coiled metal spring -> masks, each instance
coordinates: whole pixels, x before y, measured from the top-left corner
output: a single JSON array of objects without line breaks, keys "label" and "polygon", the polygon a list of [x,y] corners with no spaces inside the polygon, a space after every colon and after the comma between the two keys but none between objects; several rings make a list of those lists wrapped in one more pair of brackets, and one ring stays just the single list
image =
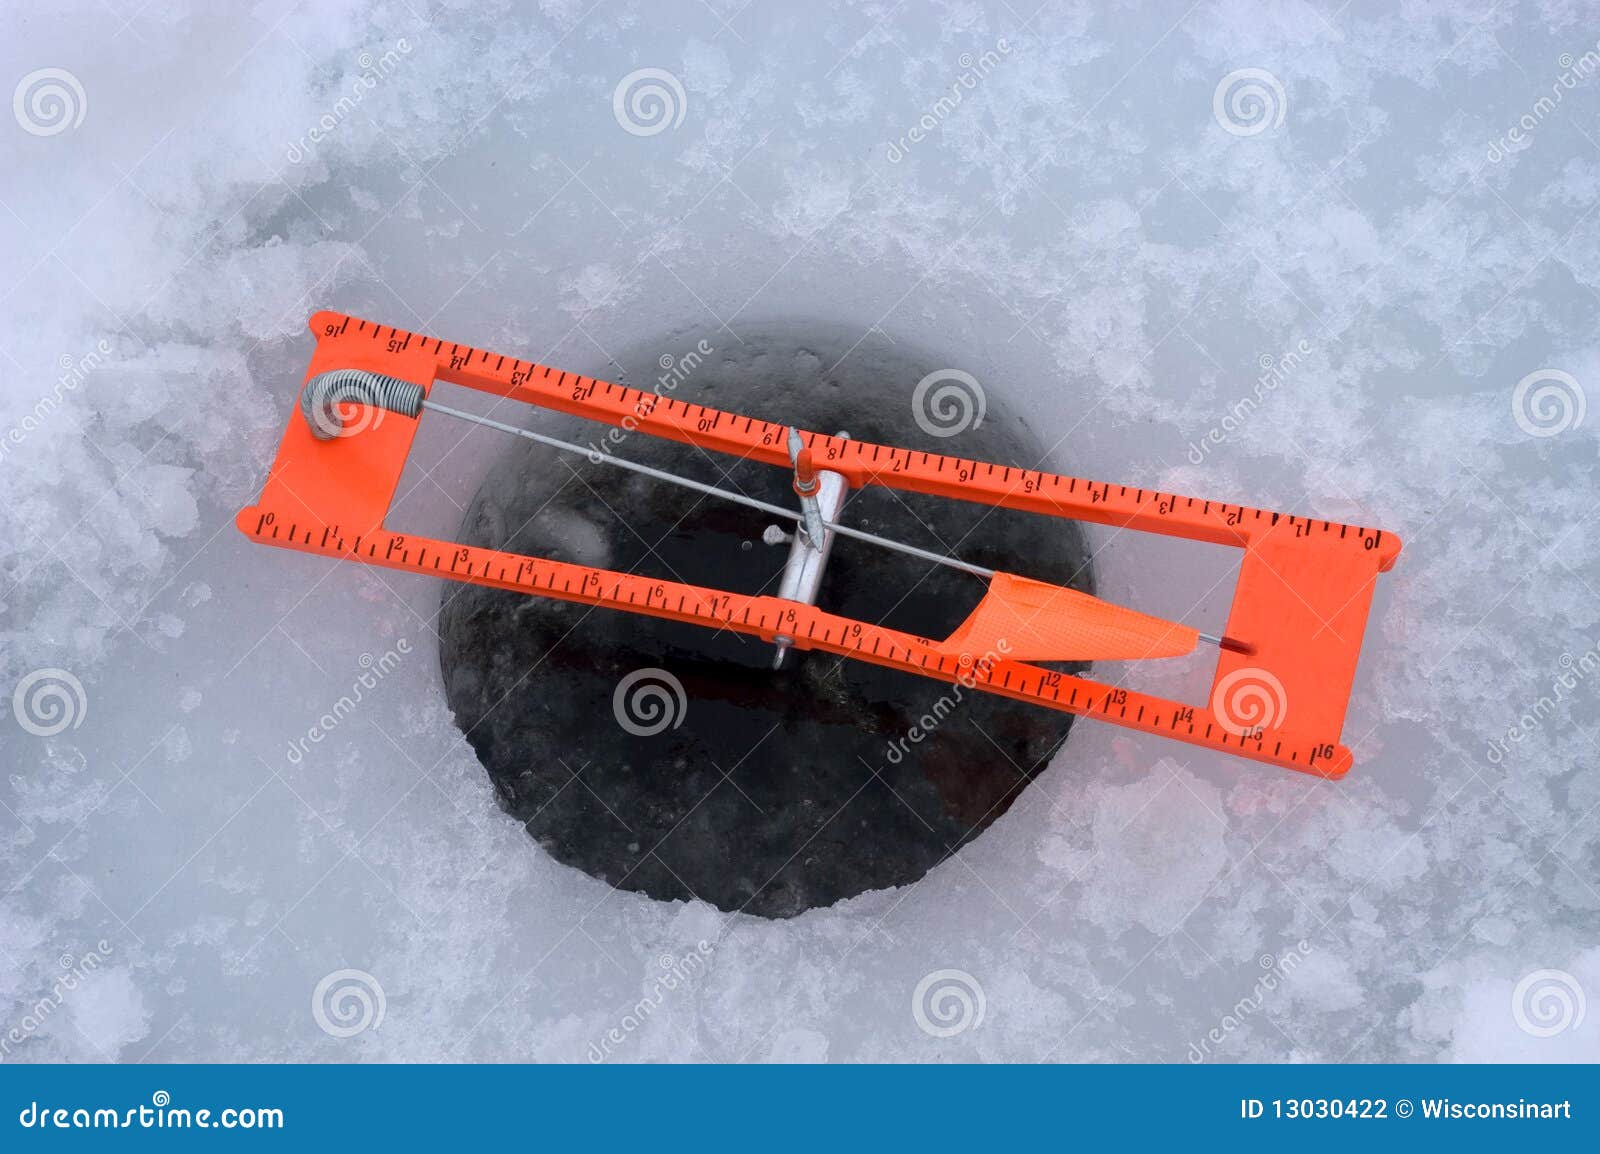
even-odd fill
[{"label": "coiled metal spring", "polygon": [[314,436],[323,440],[350,435],[375,422],[362,420],[346,426],[336,407],[342,403],[357,403],[375,410],[384,410],[415,418],[420,414],[426,394],[423,386],[391,376],[359,369],[337,369],[318,374],[306,383],[300,398],[302,412]]}]

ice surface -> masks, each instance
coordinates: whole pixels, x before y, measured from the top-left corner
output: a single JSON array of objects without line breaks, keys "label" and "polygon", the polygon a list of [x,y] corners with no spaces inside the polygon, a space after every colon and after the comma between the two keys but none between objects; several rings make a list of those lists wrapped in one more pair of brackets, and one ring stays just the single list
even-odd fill
[{"label": "ice surface", "polygon": [[[0,624],[6,692],[46,669],[0,732],[0,1057],[38,1059],[686,1059],[1600,1059],[1600,806],[1596,415],[1577,418],[1599,379],[1600,9],[1589,3],[1154,5],[863,4],[358,2],[233,7],[121,1],[4,6],[0,52],[16,115],[0,129]],[[440,701],[433,582],[247,546],[230,519],[256,492],[296,392],[315,308],[343,310],[606,376],[609,350],[673,332],[737,341],[741,321],[806,315],[930,348],[1027,409],[1063,470],[1393,528],[1407,549],[1381,588],[1345,734],[1358,769],[1336,786],[1087,724],[997,827],[917,885],[775,924],[621,894],[550,861],[506,818]],[[1160,612],[1221,613],[1229,592],[1136,535],[1100,533],[1100,591]],[[446,520],[482,471],[481,454],[448,446],[417,492]],[[618,82],[653,68],[665,121],[618,122]],[[402,641],[409,652],[331,729],[319,719]],[[1155,689],[1194,691],[1194,672],[1150,670]]]}]

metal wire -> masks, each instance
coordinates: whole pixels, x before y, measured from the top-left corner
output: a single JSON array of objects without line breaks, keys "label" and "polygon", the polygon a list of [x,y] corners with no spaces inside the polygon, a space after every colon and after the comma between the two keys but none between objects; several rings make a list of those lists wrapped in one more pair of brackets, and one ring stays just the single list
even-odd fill
[{"label": "metal wire", "polygon": [[[421,386],[393,377],[363,370],[341,369],[318,374],[305,385],[300,404],[314,435],[325,440],[341,435],[342,425],[336,406],[344,402],[356,402],[417,418],[423,408],[459,420],[523,438],[557,450],[584,457],[596,464],[605,464],[798,523],[805,521],[803,511],[781,506],[549,436],[429,400]],[[822,524],[834,533],[987,579],[996,575],[994,570],[825,519]],[[1252,650],[1233,640],[1200,631],[1199,640],[1243,652]]]},{"label": "metal wire", "polygon": [[[793,521],[800,522],[803,516],[800,510],[777,505],[608,454],[599,453],[576,444],[440,404],[430,400],[423,400],[422,408],[520,437],[563,451],[583,456],[595,463],[613,466]],[[838,534],[969,573],[985,579],[992,578],[996,571],[824,519],[824,525]]]}]

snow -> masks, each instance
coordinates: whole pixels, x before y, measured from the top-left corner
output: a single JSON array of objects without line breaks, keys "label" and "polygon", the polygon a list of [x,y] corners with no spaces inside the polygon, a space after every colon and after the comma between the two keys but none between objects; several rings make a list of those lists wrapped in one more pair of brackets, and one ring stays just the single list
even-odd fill
[{"label": "snow", "polygon": [[[0,727],[0,1054],[5,1060],[542,1059],[581,1061],[616,1028],[615,1060],[1193,1060],[1242,1060],[1597,1060],[1600,980],[1600,614],[1595,413],[1576,419],[1600,377],[1600,176],[1596,8],[1557,0],[1442,10],[1374,4],[1205,2],[1191,10],[991,3],[500,5],[352,1],[251,10],[129,2],[5,6],[0,79],[53,85],[66,120],[36,102],[0,126],[0,689],[44,669],[69,720],[57,733],[19,705]],[[1025,409],[1059,470],[1390,527],[1407,548],[1380,586],[1345,734],[1358,767],[1334,786],[1087,723],[999,824],[917,885],[774,923],[620,893],[550,861],[506,818],[443,705],[435,654],[436,584],[246,545],[231,518],[258,491],[309,351],[306,316],[332,308],[606,376],[609,352],[674,332],[736,344],[741,322],[807,316],[930,349]],[[1206,551],[1097,532],[1100,592],[1156,612],[1222,613]],[[381,989],[382,1020],[341,1038],[318,1026],[312,993],[342,970]],[[912,995],[941,970],[982,989],[983,1019],[945,1037],[919,1027]],[[412,500],[445,531],[484,468],[478,441],[441,457]],[[661,131],[627,132],[612,113],[620,80],[662,69],[682,85]],[[286,751],[402,639],[411,651],[296,765]],[[35,1029],[23,1022],[76,959],[106,942],[110,955]],[[1252,69],[1264,123],[1218,120],[1218,85]],[[1309,350],[1234,428],[1222,425],[1274,357]],[[704,941],[706,959],[630,1029],[623,1019]],[[1203,693],[1192,668],[1139,671],[1140,688]]]}]

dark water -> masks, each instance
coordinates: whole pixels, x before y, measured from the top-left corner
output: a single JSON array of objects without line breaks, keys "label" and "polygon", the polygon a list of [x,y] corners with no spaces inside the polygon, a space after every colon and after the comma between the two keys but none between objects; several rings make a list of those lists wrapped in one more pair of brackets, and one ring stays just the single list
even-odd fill
[{"label": "dark water", "polygon": [[[771,671],[772,647],[750,637],[471,586],[447,587],[441,659],[450,705],[510,812],[557,859],[619,887],[663,899],[701,898],[723,909],[782,918],[875,888],[912,883],[1001,815],[1066,737],[1071,718],[948,685],[826,655],[792,652],[784,671]],[[523,442],[513,442],[466,511],[462,541],[743,592],[775,592],[787,548],[763,545],[764,515]],[[1003,382],[986,382],[983,423],[948,438],[929,435],[912,419],[912,390],[927,373],[945,366],[903,346],[871,341],[843,356],[857,336],[793,326],[742,334],[745,344],[719,347],[669,392],[675,397],[864,439],[1029,466],[1040,464],[1046,447],[1006,408]],[[1087,549],[1076,524],[869,488],[852,494],[842,519],[853,525],[962,558],[1088,589]],[[839,538],[818,604],[831,611],[936,638],[949,633],[978,602],[983,584],[972,576]],[[787,472],[633,434],[613,452],[785,506],[794,502]],[[624,727],[613,709],[618,684],[642,669],[632,693],[662,687],[657,702],[677,724],[643,736]],[[704,333],[674,337],[620,358],[627,384],[650,389],[661,375],[657,357],[687,352]],[[604,433],[598,426],[561,420],[538,426],[586,444]],[[929,737],[910,740],[911,727],[938,717]]]}]

